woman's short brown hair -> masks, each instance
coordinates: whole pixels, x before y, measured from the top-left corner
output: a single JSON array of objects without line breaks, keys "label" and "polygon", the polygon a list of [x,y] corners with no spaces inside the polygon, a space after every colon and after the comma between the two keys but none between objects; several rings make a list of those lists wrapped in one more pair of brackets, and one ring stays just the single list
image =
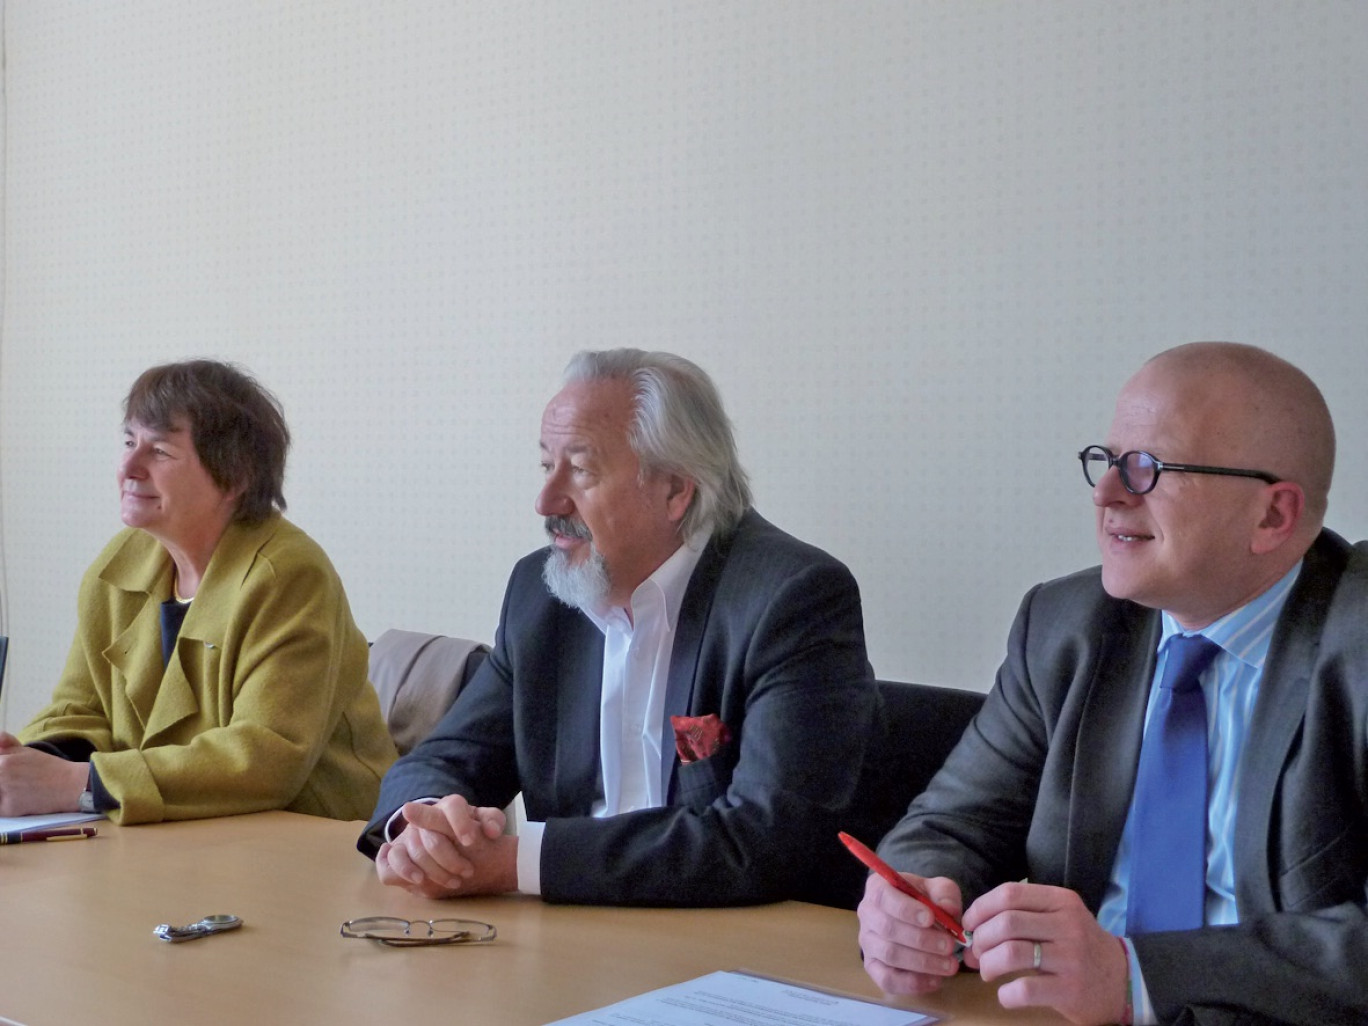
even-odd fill
[{"label": "woman's short brown hair", "polygon": [[242,490],[233,519],[251,524],[266,519],[274,509],[285,510],[283,480],[290,437],[278,399],[244,371],[224,362],[200,359],[156,366],[144,371],[134,383],[124,402],[125,423],[136,422],[146,427],[164,431],[187,427],[199,458],[218,487],[227,492]]}]

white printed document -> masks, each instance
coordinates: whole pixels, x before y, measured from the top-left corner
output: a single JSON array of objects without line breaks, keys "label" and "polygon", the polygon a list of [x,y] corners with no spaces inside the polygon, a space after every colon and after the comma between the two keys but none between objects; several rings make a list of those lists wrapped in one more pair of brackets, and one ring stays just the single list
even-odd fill
[{"label": "white printed document", "polygon": [[40,814],[17,817],[0,817],[0,832],[8,832],[44,829],[106,818],[103,813],[88,813],[71,812],[67,813]]},{"label": "white printed document", "polygon": [[739,971],[721,971],[629,999],[607,1007],[556,1021],[548,1026],[920,1026],[940,1021],[937,1017],[856,998],[837,995],[787,982]]}]

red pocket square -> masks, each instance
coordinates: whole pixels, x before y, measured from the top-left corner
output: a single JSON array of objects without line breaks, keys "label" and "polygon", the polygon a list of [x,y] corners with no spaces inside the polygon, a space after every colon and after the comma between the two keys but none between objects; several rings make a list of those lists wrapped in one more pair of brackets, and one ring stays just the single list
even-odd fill
[{"label": "red pocket square", "polygon": [[708,758],[716,753],[731,740],[731,734],[727,726],[714,713],[703,716],[671,716],[671,723],[675,736],[677,754],[683,765]]}]

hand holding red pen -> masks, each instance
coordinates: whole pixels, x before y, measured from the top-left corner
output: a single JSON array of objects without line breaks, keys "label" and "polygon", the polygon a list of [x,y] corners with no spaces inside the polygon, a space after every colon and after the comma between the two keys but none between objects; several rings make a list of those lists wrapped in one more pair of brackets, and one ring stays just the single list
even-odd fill
[{"label": "hand holding red pen", "polygon": [[938,905],[919,887],[911,883],[907,876],[898,873],[864,844],[849,834],[842,831],[837,835],[846,847],[857,859],[896,889],[924,905],[931,913],[936,924],[947,931],[961,945],[967,947],[971,941],[957,918]]},{"label": "hand holding red pen", "polygon": [[[1003,884],[982,895],[963,913],[963,923],[973,932],[972,947],[963,951],[965,965],[978,969],[985,981],[1007,980],[997,994],[1005,1008],[1052,1007],[1071,1022],[1088,1026],[1117,1021],[1127,1006],[1128,968],[1125,948],[1103,930],[1075,892],[1063,888],[1016,882]],[[925,878],[906,873],[898,874],[852,839],[846,845],[874,870],[858,910],[860,947],[868,974],[887,994],[925,994],[939,989],[944,979],[958,972],[948,931],[927,906],[932,901],[947,915],[957,919],[962,900],[958,885],[947,877]]]},{"label": "hand holding red pen", "polygon": [[[924,994],[938,990],[946,978],[956,975],[961,966],[956,954],[959,944],[947,927],[938,923],[932,905],[956,926],[963,901],[958,884],[947,877],[924,878],[914,874],[889,872],[906,886],[894,885],[877,867],[887,865],[870,854],[876,862],[865,862],[874,869],[866,884],[864,897],[858,908],[860,946],[866,970],[885,992],[900,994]],[[970,950],[964,951],[966,963],[975,966]]]}]

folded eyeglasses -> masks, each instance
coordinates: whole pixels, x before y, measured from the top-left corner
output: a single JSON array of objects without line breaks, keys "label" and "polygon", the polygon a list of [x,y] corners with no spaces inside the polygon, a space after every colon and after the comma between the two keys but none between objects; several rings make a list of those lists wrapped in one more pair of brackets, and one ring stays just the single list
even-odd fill
[{"label": "folded eyeglasses", "polygon": [[345,921],[341,927],[341,935],[345,938],[374,940],[387,945],[400,947],[492,942],[497,936],[496,928],[489,923],[460,919],[440,919],[412,921],[396,917],[370,916]]}]

